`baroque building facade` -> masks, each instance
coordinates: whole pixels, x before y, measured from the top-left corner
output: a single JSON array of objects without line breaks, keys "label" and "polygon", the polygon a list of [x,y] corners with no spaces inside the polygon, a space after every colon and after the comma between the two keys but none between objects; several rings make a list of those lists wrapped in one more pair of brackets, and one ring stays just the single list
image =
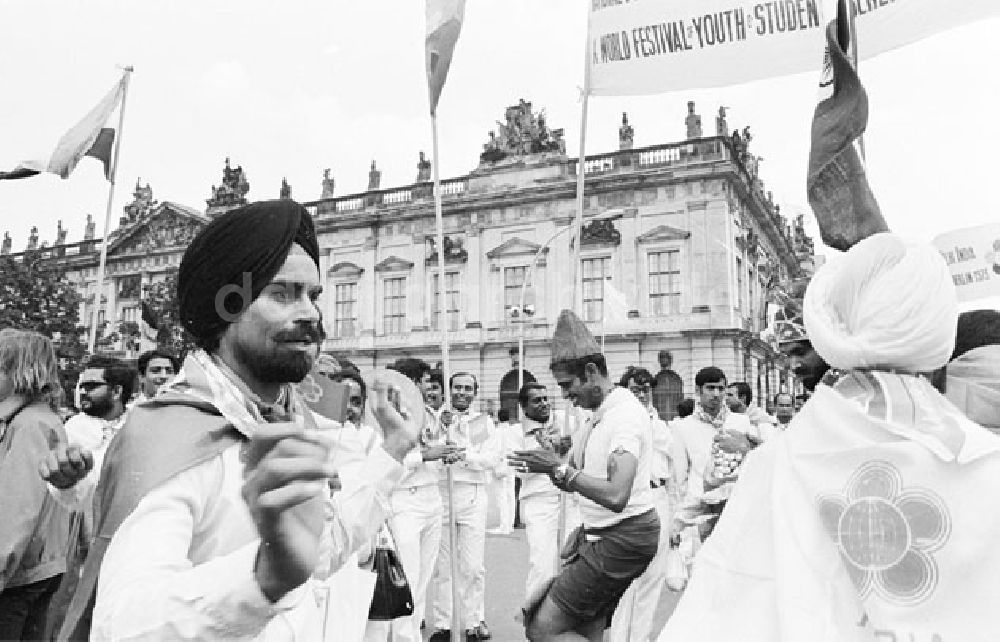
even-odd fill
[{"label": "baroque building facade", "polygon": [[[814,251],[800,221],[790,226],[759,179],[749,131],[728,133],[724,108],[716,119],[716,136],[705,136],[692,102],[687,117],[686,141],[634,148],[634,128],[623,114],[617,151],[587,157],[583,163],[566,155],[562,129],[549,129],[544,117],[524,100],[508,109],[484,145],[477,167],[466,175],[441,181],[445,235],[443,248],[436,247],[430,161],[421,153],[414,184],[384,190],[373,160],[366,192],[336,196],[330,170],[324,171],[321,198],[304,203],[314,217],[321,249],[322,306],[327,334],[325,351],[345,356],[362,367],[383,366],[404,355],[439,362],[443,328],[449,332],[452,371],[468,371],[478,376],[482,409],[515,408],[519,364],[525,380],[538,380],[559,396],[549,370],[549,342],[560,309],[573,307],[574,221],[577,171],[585,172],[584,227],[581,240],[582,308],[584,319],[603,344],[613,378],[630,365],[644,366],[658,377],[655,403],[663,416],[672,417],[677,400],[694,394],[694,374],[707,364],[721,367],[732,381],[746,380],[761,401],[794,386],[786,361],[761,335],[767,324],[767,296],[772,287],[810,273]],[[245,203],[250,186],[241,167],[231,168],[227,158],[221,186],[214,186],[205,213],[176,203],[153,201],[151,188],[138,186],[109,242],[105,295],[101,301],[101,320],[116,323],[141,322],[141,292],[176,269],[189,239],[212,216]],[[96,297],[98,247],[90,220],[84,241],[43,248],[82,291],[81,322],[88,326]],[[152,338],[145,332],[139,344],[112,343],[107,348],[132,357]],[[446,295],[445,311],[439,309],[436,294],[442,286]],[[437,252],[445,253],[445,274],[438,272]],[[291,189],[284,180],[280,195],[289,197]]]}]

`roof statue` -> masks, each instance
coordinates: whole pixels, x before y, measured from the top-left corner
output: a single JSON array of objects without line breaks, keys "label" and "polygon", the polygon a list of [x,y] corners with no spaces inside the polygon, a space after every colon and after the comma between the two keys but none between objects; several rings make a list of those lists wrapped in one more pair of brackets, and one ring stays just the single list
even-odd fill
[{"label": "roof statue", "polygon": [[565,154],[564,129],[548,129],[543,111],[536,115],[532,109],[532,103],[526,101],[522,98],[517,105],[510,106],[506,109],[504,122],[497,122],[497,130],[491,131],[489,141],[483,146],[484,150],[480,157],[481,163],[494,163],[509,158],[549,152]]},{"label": "roof statue", "polygon": [[323,199],[331,198],[334,196],[335,180],[331,175],[331,168],[326,168],[323,173],[321,197]]},{"label": "roof statue", "polygon": [[95,235],[95,229],[96,225],[91,214],[88,213],[86,219],[85,232],[84,236],[84,240],[93,240]]},{"label": "roof statue", "polygon": [[62,225],[62,221],[61,219],[57,221],[56,245],[61,245],[65,244],[68,231]]},{"label": "roof statue", "polygon": [[280,189],[279,196],[280,199],[292,199],[292,194],[291,187],[288,183],[286,177],[283,177]]},{"label": "roof statue", "polygon": [[28,242],[26,250],[33,250],[37,249],[38,245],[38,230],[37,226],[32,226],[30,233]]},{"label": "roof statue", "polygon": [[231,166],[228,156],[225,160],[222,184],[217,187],[212,185],[212,197],[206,201],[208,205],[208,215],[214,215],[247,204],[246,196],[249,190],[249,185],[242,167],[238,165],[234,170]]},{"label": "roof statue", "polygon": [[417,165],[418,171],[417,177],[415,182],[419,183],[422,182],[426,182],[431,180],[431,172],[432,166],[430,160],[426,159],[424,151],[419,151],[419,160]]},{"label": "roof statue", "polygon": [[120,220],[123,225],[133,223],[143,217],[150,212],[157,203],[153,196],[153,192],[148,182],[144,188],[140,185],[140,179],[137,179],[132,202],[124,206],[124,214]]},{"label": "roof statue", "polygon": [[728,125],[726,117],[727,107],[720,105],[718,114],[716,117],[716,136],[725,136],[729,134]]},{"label": "roof statue", "polygon": [[378,190],[380,186],[381,176],[381,171],[377,169],[375,160],[373,160],[370,167],[369,176],[368,191]]},{"label": "roof statue", "polygon": [[11,253],[12,245],[12,239],[8,231],[4,231],[4,236],[2,241],[2,245],[0,245],[0,255],[6,255]]},{"label": "roof statue", "polygon": [[688,114],[685,119],[686,133],[687,140],[701,138],[703,135],[701,116],[695,113],[695,101],[688,101]]},{"label": "roof statue", "polygon": [[622,118],[622,124],[619,129],[619,150],[629,150],[633,148],[634,134],[634,128],[629,123],[627,113],[623,111]]}]

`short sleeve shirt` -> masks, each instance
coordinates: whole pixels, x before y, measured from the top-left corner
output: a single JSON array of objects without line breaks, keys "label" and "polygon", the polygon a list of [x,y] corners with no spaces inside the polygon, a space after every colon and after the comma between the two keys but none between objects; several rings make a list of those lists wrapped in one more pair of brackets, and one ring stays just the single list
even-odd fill
[{"label": "short sleeve shirt", "polygon": [[654,494],[650,486],[652,455],[652,430],[648,412],[629,390],[615,387],[607,396],[590,421],[592,426],[585,444],[582,469],[585,474],[602,479],[607,479],[607,464],[609,455],[619,448],[635,456],[638,463],[631,494],[625,509],[620,513],[616,513],[580,495],[580,510],[584,525],[588,528],[602,528],[611,526],[623,520],[646,512],[653,507]]}]

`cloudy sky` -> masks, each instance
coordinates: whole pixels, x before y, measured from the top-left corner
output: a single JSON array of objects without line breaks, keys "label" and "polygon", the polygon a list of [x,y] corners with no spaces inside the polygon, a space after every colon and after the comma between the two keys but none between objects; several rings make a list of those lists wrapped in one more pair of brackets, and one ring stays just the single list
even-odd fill
[{"label": "cloudy sky", "polygon": [[[104,95],[119,76],[116,65],[129,63],[136,68],[128,97],[114,214],[115,223],[138,178],[152,186],[155,197],[203,209],[227,156],[248,173],[251,199],[277,198],[282,177],[286,176],[298,201],[318,198],[323,168],[331,168],[340,195],[364,191],[372,159],[383,171],[383,187],[408,184],[415,178],[418,152],[432,148],[423,67],[424,3],[417,0],[327,1],[202,0],[142,1],[0,0],[0,168],[48,151],[60,135]],[[891,228],[911,238],[925,241],[948,229],[998,220],[997,206],[990,200],[1000,157],[1000,128],[992,120],[1000,93],[1000,78],[990,61],[1000,60],[999,19],[959,28],[862,64],[861,75],[869,91],[872,113],[866,140],[871,181]],[[587,2],[578,0],[469,0],[464,28],[439,109],[442,177],[462,175],[474,168],[487,134],[506,107],[524,97],[545,110],[550,127],[565,127],[569,154],[577,154]],[[683,139],[687,100],[695,100],[708,132],[719,105],[728,106],[730,128],[750,126],[767,188],[785,205],[804,207],[808,134],[818,74],[808,73],[715,90],[686,91],[647,97],[592,98],[587,152],[616,150],[621,112],[628,111],[639,147]],[[9,229],[16,249],[24,248],[32,224],[51,242],[60,218],[72,241],[81,238],[87,212],[102,222],[108,191],[99,162],[86,158],[68,181],[51,175],[0,183],[0,233]]]}]

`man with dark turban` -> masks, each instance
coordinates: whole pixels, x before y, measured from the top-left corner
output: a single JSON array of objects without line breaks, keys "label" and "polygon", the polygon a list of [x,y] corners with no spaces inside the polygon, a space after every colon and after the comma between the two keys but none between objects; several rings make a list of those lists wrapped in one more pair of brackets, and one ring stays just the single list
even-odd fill
[{"label": "man with dark turban", "polygon": [[210,222],[191,243],[179,267],[178,292],[181,320],[201,347],[187,357],[178,376],[155,398],[136,405],[108,450],[97,493],[96,535],[75,600],[59,637],[91,640],[156,639],[322,640],[331,635],[320,595],[323,582],[360,546],[369,542],[388,515],[388,495],[403,473],[402,458],[416,443],[423,415],[398,408],[385,378],[376,378],[369,399],[385,437],[381,446],[370,453],[359,483],[332,493],[331,441],[322,435],[330,421],[309,411],[291,384],[302,380],[317,358],[323,333],[317,300],[321,292],[317,241],[309,212],[291,200],[255,203],[229,212]]}]

